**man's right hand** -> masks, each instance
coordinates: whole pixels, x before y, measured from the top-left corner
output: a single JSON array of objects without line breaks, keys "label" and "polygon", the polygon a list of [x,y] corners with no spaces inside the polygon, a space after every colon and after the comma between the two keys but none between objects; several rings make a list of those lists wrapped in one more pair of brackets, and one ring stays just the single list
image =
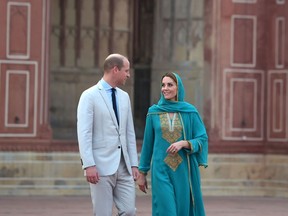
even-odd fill
[{"label": "man's right hand", "polygon": [[84,170],[86,170],[86,178],[88,182],[93,184],[97,184],[100,179],[99,176],[98,172],[96,168],[96,166],[90,166],[92,167],[88,167]]}]

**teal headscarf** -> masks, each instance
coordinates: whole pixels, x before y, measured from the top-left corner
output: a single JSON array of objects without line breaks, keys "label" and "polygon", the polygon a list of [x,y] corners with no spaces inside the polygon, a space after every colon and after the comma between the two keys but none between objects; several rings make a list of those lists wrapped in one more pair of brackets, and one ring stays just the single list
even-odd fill
[{"label": "teal headscarf", "polygon": [[177,83],[176,83],[178,88],[177,91],[177,99],[176,101],[166,100],[161,92],[161,94],[160,99],[157,104],[155,104],[149,108],[148,113],[149,114],[153,113],[166,112],[186,112],[184,113],[191,112],[197,112],[197,110],[193,105],[189,103],[184,101],[185,95],[185,91],[184,86],[181,79],[179,75],[174,72],[173,73],[177,79]]},{"label": "teal headscarf", "polygon": [[[196,155],[196,159],[199,166],[207,167],[208,163],[208,137],[206,131],[205,126],[197,110],[193,105],[189,103],[184,101],[185,93],[184,86],[181,79],[179,75],[173,72],[177,80],[177,87],[178,85],[177,94],[177,101],[166,100],[161,92],[160,100],[155,104],[149,108],[147,115],[163,113],[164,112],[178,112],[181,116],[185,123],[184,131],[186,135],[185,139],[189,140],[198,139],[201,144],[201,149]],[[197,126],[196,123],[194,123],[197,122]],[[191,129],[194,128],[194,130]]]}]

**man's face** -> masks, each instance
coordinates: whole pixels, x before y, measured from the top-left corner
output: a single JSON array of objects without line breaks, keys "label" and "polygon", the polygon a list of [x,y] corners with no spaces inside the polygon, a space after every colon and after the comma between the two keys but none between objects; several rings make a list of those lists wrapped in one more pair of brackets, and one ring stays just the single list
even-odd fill
[{"label": "man's face", "polygon": [[130,76],[130,64],[128,60],[126,59],[124,59],[123,66],[120,70],[119,68],[117,74],[117,79],[118,85],[125,85],[126,81]]}]

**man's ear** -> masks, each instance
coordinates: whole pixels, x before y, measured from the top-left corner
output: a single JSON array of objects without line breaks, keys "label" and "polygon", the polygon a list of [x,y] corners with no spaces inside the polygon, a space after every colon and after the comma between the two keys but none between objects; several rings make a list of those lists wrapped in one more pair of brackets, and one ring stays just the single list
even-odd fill
[{"label": "man's ear", "polygon": [[115,72],[119,71],[119,70],[118,66],[114,66],[113,68],[113,72]]}]

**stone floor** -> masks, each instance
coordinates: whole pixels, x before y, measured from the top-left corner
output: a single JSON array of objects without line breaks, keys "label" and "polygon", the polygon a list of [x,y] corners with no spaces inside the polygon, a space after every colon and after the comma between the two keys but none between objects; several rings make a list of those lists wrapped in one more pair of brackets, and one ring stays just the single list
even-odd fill
[{"label": "stone floor", "polygon": [[[0,215],[5,216],[69,216],[73,215],[90,216],[92,215],[90,196],[0,196]],[[217,196],[204,197],[207,216],[288,216],[288,198],[263,197],[239,197]],[[137,202],[137,216],[151,216],[151,195],[138,195],[136,200]]]}]

